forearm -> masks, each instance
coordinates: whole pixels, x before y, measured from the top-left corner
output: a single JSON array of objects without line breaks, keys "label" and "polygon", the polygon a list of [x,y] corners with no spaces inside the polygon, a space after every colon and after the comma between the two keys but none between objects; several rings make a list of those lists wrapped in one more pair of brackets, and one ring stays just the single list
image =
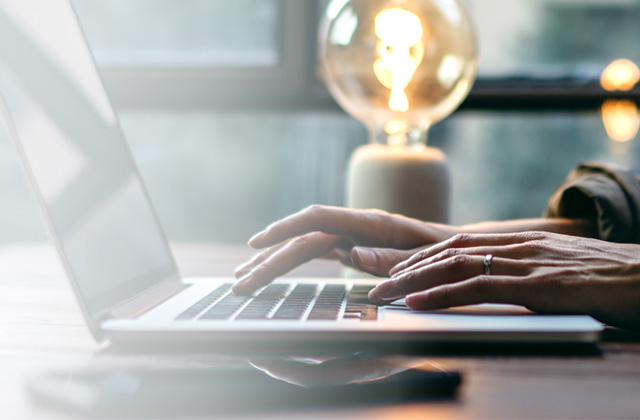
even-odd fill
[{"label": "forearm", "polygon": [[504,221],[485,222],[461,226],[458,228],[461,233],[510,233],[530,231],[542,231],[584,237],[596,237],[596,229],[594,225],[591,221],[580,219],[552,218],[537,218],[535,219],[527,219]]}]

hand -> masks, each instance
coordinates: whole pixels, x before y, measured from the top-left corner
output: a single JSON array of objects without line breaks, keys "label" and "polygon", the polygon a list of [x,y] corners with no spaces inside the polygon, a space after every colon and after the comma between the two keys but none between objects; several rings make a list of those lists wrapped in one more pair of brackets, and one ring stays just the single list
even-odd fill
[{"label": "hand", "polygon": [[267,248],[236,270],[236,277],[240,279],[233,287],[233,292],[245,294],[252,292],[302,264],[316,258],[336,258],[345,264],[379,276],[387,276],[390,269],[399,262],[408,258],[416,252],[416,248],[435,243],[446,239],[458,232],[455,227],[428,223],[378,210],[356,210],[343,208],[322,206],[312,206],[272,224],[249,241],[249,245],[255,248]]},{"label": "hand", "polygon": [[[604,322],[625,328],[640,329],[640,245],[612,243],[594,239],[540,232],[525,232],[510,234],[469,234],[457,235],[446,241],[420,251],[408,260],[397,265],[389,273],[393,276],[371,291],[369,297],[371,301],[384,302],[407,296],[406,304],[413,309],[430,310],[480,303],[502,303],[522,305],[536,312],[588,314]],[[487,254],[494,254],[490,275],[483,275],[484,259]]]}]

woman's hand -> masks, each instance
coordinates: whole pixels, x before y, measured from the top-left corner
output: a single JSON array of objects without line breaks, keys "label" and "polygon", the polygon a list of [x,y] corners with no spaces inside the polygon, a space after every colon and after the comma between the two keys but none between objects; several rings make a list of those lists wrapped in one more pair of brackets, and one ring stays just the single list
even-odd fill
[{"label": "woman's hand", "polygon": [[[594,239],[541,232],[526,232],[510,234],[462,234],[418,252],[408,260],[397,265],[390,272],[391,278],[370,291],[369,300],[381,303],[405,297],[407,305],[413,309],[430,310],[480,303],[505,303],[522,305],[536,312],[589,314],[604,322],[625,328],[640,329],[640,245],[611,243]],[[483,274],[486,254],[493,254],[489,275]]]},{"label": "woman's hand", "polygon": [[249,241],[250,246],[264,250],[247,263],[236,269],[236,276],[239,280],[232,289],[237,293],[250,293],[263,286],[300,265],[313,259],[326,257],[340,260],[345,264],[375,275],[386,277],[393,266],[415,254],[416,248],[436,243],[449,238],[459,231],[457,227],[423,222],[378,210],[358,210],[315,205],[272,224]]},{"label": "woman's hand", "polygon": [[377,210],[360,210],[314,205],[274,223],[248,241],[253,248],[264,250],[247,263],[239,267],[235,273],[238,281],[233,288],[235,293],[248,294],[268,284],[276,278],[315,258],[330,258],[339,260],[344,264],[374,275],[387,277],[392,267],[408,258],[420,249],[448,239],[460,232],[510,232],[536,230],[587,236],[592,234],[592,226],[587,221],[564,219],[533,219],[497,222],[486,222],[459,227],[425,222]]}]

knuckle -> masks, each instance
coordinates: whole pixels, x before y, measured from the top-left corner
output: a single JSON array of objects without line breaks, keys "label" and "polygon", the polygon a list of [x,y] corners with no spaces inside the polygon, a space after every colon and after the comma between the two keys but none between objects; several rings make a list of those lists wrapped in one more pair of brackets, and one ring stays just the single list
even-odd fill
[{"label": "knuckle", "polygon": [[466,233],[460,233],[455,235],[451,238],[450,243],[453,247],[463,247],[470,242],[471,239],[471,235]]},{"label": "knuckle", "polygon": [[447,270],[451,272],[456,273],[462,271],[469,262],[469,258],[465,255],[456,255],[446,260]]},{"label": "knuckle", "polygon": [[385,211],[379,210],[366,210],[362,215],[368,226],[376,227],[389,226],[390,222],[391,215]]},{"label": "knuckle", "polygon": [[382,225],[386,222],[387,216],[384,212],[372,210],[365,212],[365,216],[367,220],[371,223],[371,226],[378,226]]},{"label": "knuckle", "polygon": [[534,255],[541,255],[549,252],[554,253],[555,251],[554,247],[551,245],[546,241],[541,240],[537,240],[532,242],[532,248],[531,250]]},{"label": "knuckle", "polygon": [[531,244],[522,243],[518,243],[518,244],[511,245],[511,249],[519,254],[525,254],[525,255],[530,252],[533,248]]},{"label": "knuckle", "polygon": [[312,204],[303,210],[303,212],[317,217],[323,215],[326,209],[326,206],[318,204]]},{"label": "knuckle", "polygon": [[315,230],[320,231],[324,231],[327,229],[328,217],[328,207],[324,205],[316,204],[312,204],[305,209],[305,212],[309,215],[309,219],[312,223]]},{"label": "knuckle", "polygon": [[409,267],[415,264],[420,261],[424,260],[428,255],[427,251],[423,250],[415,253],[410,257],[406,260],[406,267]]},{"label": "knuckle", "polygon": [[324,205],[318,204],[312,204],[307,207],[307,210],[312,212],[316,211],[320,211],[324,209]]},{"label": "knuckle", "polygon": [[473,291],[479,298],[483,299],[490,294],[493,289],[495,285],[494,277],[486,276],[478,276],[473,281]]},{"label": "knuckle", "polygon": [[448,248],[441,253],[439,257],[440,260],[450,259],[454,258],[459,255],[460,255],[461,251],[459,249],[455,248]]},{"label": "knuckle", "polygon": [[367,211],[369,212],[367,213],[381,217],[385,217],[386,218],[391,216],[392,215],[388,212],[384,210],[378,209],[371,209]]},{"label": "knuckle", "polygon": [[515,274],[519,276],[531,276],[536,271],[536,267],[527,260],[519,260],[514,263],[514,266]]},{"label": "knuckle", "polygon": [[514,245],[514,249],[522,253],[529,255],[539,255],[548,251],[549,247],[548,243],[542,238],[536,234],[535,236],[531,236],[526,242]]},{"label": "knuckle", "polygon": [[[541,288],[541,289],[546,290],[552,287],[559,282],[560,278],[559,273],[555,272],[552,276],[547,270],[535,270],[528,278],[529,283]],[[574,272],[569,272],[568,278],[576,277]]]},{"label": "knuckle", "polygon": [[548,237],[546,232],[534,231],[529,231],[531,232],[526,232],[522,233],[524,239],[528,241],[541,241]]},{"label": "knuckle", "polygon": [[414,263],[426,259],[430,255],[428,250],[423,250],[414,254],[412,258],[410,259],[412,259]]}]

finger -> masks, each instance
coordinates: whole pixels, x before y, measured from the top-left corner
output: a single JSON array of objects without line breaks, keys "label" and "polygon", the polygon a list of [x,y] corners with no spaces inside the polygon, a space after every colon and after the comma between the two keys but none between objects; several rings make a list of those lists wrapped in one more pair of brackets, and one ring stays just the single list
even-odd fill
[{"label": "finger", "polygon": [[331,260],[335,260],[339,261],[343,265],[352,268],[356,268],[353,263],[351,256],[351,250],[339,249],[335,249],[328,254],[321,258]]},{"label": "finger", "polygon": [[448,249],[454,249],[489,246],[502,246],[512,244],[518,244],[526,242],[532,239],[532,232],[526,232],[522,233],[494,234],[458,234],[449,239],[427,248],[415,254],[407,260],[393,267],[389,274],[393,275],[413,265],[419,261],[426,259]]},{"label": "finger", "polygon": [[387,277],[390,269],[399,262],[408,259],[415,251],[410,251],[391,249],[379,248],[353,247],[350,258],[354,267],[370,274],[382,277]]},{"label": "finger", "polygon": [[275,244],[290,238],[300,236],[317,231],[329,234],[347,234],[352,231],[354,225],[358,223],[357,219],[361,217],[359,211],[336,207],[313,205],[274,223],[261,232],[252,237],[249,241],[249,245],[256,248],[261,248]]},{"label": "finger", "polygon": [[[395,270],[397,265],[390,270],[391,277],[401,276],[410,271],[414,271],[424,267],[446,259],[453,258],[459,255],[478,255],[483,257],[489,254],[498,255],[502,258],[521,259],[528,257],[530,251],[521,244],[513,244],[502,246],[489,246],[462,248],[449,248],[435,255],[418,261],[412,265],[400,271]],[[529,272],[524,272],[523,275]]]},{"label": "finger", "polygon": [[396,216],[379,210],[358,210],[336,207],[314,205],[274,223],[250,239],[249,245],[255,248],[262,248],[276,244],[290,238],[304,235],[313,232],[322,232],[327,234],[336,235],[352,236],[362,238],[366,245],[375,246],[387,246],[397,248],[411,248],[419,245],[424,242],[421,226],[418,221],[400,216]]},{"label": "finger", "polygon": [[[380,284],[370,291],[369,300],[375,303],[382,303],[395,300],[411,294],[429,289],[445,284],[455,283],[482,275],[484,270],[484,255],[467,255],[461,254],[417,269],[392,278]],[[520,276],[529,272],[528,264],[524,261],[493,257],[491,268],[492,276]]]},{"label": "finger", "polygon": [[317,232],[298,237],[288,242],[247,274],[237,281],[232,288],[233,292],[239,294],[249,294],[262,287],[272,282],[274,279],[283,275],[302,264],[311,260],[324,256],[337,247],[343,244],[344,239],[338,236],[328,235]]},{"label": "finger", "polygon": [[256,254],[247,262],[241,265],[236,268],[234,273],[235,277],[239,279],[249,273],[256,266],[260,264],[287,244],[286,243],[282,243],[269,248],[268,248],[263,251]]},{"label": "finger", "polygon": [[490,303],[513,304],[527,306],[528,302],[528,290],[521,277],[501,276],[488,276],[482,275],[462,282],[441,285],[420,293],[412,294],[406,298],[406,303],[410,308],[418,310],[432,310],[483,303]]}]

